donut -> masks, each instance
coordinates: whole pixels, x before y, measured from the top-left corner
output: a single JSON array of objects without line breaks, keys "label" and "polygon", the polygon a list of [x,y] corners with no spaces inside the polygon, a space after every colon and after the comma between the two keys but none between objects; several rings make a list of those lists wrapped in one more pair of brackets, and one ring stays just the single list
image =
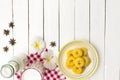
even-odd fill
[{"label": "donut", "polygon": [[66,65],[68,68],[72,68],[74,65],[74,59],[75,61],[74,57],[68,57],[68,59],[66,61]]},{"label": "donut", "polygon": [[84,47],[82,48],[81,48],[83,52],[83,55],[86,56],[88,55],[88,49]]},{"label": "donut", "polygon": [[91,62],[89,57],[85,56],[83,57],[85,62],[85,66],[88,66],[90,63]]},{"label": "donut", "polygon": [[69,57],[73,56],[73,53],[72,55],[73,50],[69,50],[67,53],[68,58]]},{"label": "donut", "polygon": [[74,66],[72,66],[68,63],[66,61],[66,67],[68,68],[72,68]]},{"label": "donut", "polygon": [[88,49],[84,47],[80,48],[76,48],[68,51],[67,54],[66,67],[70,69],[76,74],[82,74],[86,68],[90,63],[91,61],[88,55]]},{"label": "donut", "polygon": [[80,58],[75,59],[75,61],[74,62],[76,67],[84,67],[85,63],[84,59],[82,57]]},{"label": "donut", "polygon": [[73,66],[72,71],[77,74],[82,74],[84,70],[84,68]]},{"label": "donut", "polygon": [[83,51],[80,49],[78,48],[73,51],[73,55],[75,58],[80,57],[83,55]]}]

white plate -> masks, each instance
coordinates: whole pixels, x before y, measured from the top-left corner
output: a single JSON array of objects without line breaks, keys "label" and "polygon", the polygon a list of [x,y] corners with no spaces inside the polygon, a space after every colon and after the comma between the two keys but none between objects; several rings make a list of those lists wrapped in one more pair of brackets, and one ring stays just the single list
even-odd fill
[{"label": "white plate", "polygon": [[[65,45],[60,51],[58,59],[58,64],[60,69],[66,77],[70,78],[71,79],[75,79],[76,80],[77,79],[88,78],[92,76],[96,70],[98,66],[98,55],[96,49],[89,43],[85,41],[80,40],[77,40],[70,42]],[[82,47],[86,47],[88,50],[88,56],[90,57],[91,61],[90,65],[88,66],[82,74],[75,74],[72,70],[67,68],[65,64],[66,64],[67,55],[66,55],[69,50],[77,48],[81,48]]]}]

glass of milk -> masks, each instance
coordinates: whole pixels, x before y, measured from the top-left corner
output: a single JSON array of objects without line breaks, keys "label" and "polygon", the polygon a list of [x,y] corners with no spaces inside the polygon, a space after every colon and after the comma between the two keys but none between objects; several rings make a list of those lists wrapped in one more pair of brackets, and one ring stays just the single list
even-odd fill
[{"label": "glass of milk", "polygon": [[21,78],[21,80],[42,80],[42,76],[40,72],[37,70],[32,68],[28,68],[30,69],[25,70],[22,75]]}]

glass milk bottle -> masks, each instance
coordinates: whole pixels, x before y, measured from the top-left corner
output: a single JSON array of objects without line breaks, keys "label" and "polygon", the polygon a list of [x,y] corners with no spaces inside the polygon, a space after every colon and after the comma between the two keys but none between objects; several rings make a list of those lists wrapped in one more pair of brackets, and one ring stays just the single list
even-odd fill
[{"label": "glass milk bottle", "polygon": [[6,78],[10,78],[11,77],[17,72],[24,68],[27,64],[27,55],[25,54],[21,54],[16,56],[15,56],[6,64],[1,67],[1,75]]}]

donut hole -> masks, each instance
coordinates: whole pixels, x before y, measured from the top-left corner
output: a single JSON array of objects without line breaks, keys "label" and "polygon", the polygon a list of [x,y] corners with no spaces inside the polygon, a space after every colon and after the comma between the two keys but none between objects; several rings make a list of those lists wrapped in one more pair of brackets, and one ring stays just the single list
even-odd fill
[{"label": "donut hole", "polygon": [[71,52],[70,56],[73,56]]},{"label": "donut hole", "polygon": [[80,68],[76,67],[77,70]]},{"label": "donut hole", "polygon": [[73,60],[70,60],[70,62],[73,62]]},{"label": "donut hole", "polygon": [[77,56],[79,52],[76,52],[76,54]]},{"label": "donut hole", "polygon": [[78,62],[78,66],[79,65],[82,63]]}]

